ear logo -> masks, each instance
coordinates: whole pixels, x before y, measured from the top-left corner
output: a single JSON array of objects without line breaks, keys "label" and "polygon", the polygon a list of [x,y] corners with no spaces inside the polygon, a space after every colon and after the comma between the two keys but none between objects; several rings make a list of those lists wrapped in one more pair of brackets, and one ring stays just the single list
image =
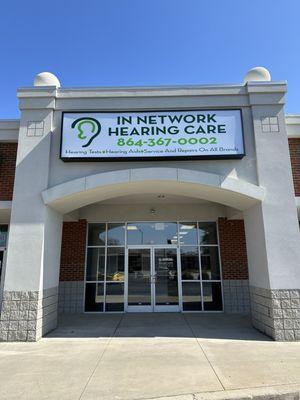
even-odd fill
[{"label": "ear logo", "polygon": [[[78,133],[77,137],[82,140],[88,140],[84,145],[83,143],[82,147],[88,147],[92,142],[100,133],[101,129],[101,125],[98,120],[95,119],[90,117],[83,117],[77,119],[72,123],[71,127],[77,129]],[[84,125],[86,129],[82,130]]]}]

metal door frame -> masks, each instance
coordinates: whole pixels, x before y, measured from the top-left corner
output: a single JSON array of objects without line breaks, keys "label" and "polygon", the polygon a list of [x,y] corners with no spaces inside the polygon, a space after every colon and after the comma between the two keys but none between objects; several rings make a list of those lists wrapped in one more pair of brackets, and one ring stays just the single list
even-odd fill
[{"label": "metal door frame", "polygon": [[[128,245],[125,249],[125,290],[124,297],[125,305],[125,312],[180,312],[182,307],[181,306],[181,291],[180,268],[180,260],[179,247],[176,245]],[[147,305],[133,306],[128,305],[128,281],[129,277],[128,272],[128,254],[130,249],[138,249],[142,250],[147,249],[150,251],[150,275],[151,297],[151,305]],[[155,290],[155,249],[176,249],[177,265],[177,274],[178,296],[178,305],[156,305]]]},{"label": "metal door frame", "polygon": [[2,252],[3,253],[2,262],[0,277],[0,306],[2,305],[3,293],[5,277],[6,261],[7,251],[6,247],[0,247],[0,252]]}]

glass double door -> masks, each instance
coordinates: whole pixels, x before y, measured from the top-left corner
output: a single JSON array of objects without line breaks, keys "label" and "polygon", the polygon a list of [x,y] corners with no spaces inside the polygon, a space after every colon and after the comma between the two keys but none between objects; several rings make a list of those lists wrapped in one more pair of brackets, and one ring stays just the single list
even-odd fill
[{"label": "glass double door", "polygon": [[127,271],[126,310],[126,311],[138,312],[136,311],[147,312],[180,311],[179,305],[178,264],[178,256],[176,247],[160,247],[150,246],[148,247],[128,247],[127,252]]}]

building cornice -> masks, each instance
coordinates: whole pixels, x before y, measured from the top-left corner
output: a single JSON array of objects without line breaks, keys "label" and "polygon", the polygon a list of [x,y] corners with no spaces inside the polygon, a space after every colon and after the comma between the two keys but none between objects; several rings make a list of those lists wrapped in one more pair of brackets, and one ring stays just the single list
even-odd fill
[{"label": "building cornice", "polygon": [[19,133],[20,121],[17,119],[8,119],[6,120],[0,120],[0,142],[17,142]]},{"label": "building cornice", "polygon": [[18,89],[18,98],[39,97],[74,98],[130,97],[136,97],[185,96],[209,96],[232,95],[246,95],[249,93],[267,93],[286,92],[286,82],[252,82],[245,85],[240,84],[216,85],[185,85],[163,86],[127,87],[96,87],[66,88],[58,88],[53,86],[41,87],[27,87]]},{"label": "building cornice", "polygon": [[287,134],[289,138],[300,138],[300,113],[299,115],[295,114],[291,115],[286,115],[285,117]]}]

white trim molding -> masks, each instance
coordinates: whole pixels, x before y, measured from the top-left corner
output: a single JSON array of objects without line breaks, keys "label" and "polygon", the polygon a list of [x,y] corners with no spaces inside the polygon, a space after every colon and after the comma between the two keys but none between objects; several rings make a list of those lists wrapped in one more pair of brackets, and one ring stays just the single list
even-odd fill
[{"label": "white trim molding", "polygon": [[0,120],[0,142],[17,142],[18,140],[19,133],[20,121],[16,119],[11,119],[13,120],[6,119],[8,120]]},{"label": "white trim molding", "polygon": [[84,206],[112,198],[132,194],[142,194],[162,191],[167,194],[173,194],[182,196],[202,199],[218,203],[235,208],[242,211],[263,200],[265,195],[265,189],[258,186],[236,178],[221,176],[221,175],[185,169],[173,168],[139,168],[137,169],[130,169],[100,173],[72,180],[47,189],[42,192],[42,197],[45,204],[63,214],[68,213]]},{"label": "white trim molding", "polygon": [[298,114],[299,115],[293,114],[295,115],[287,115],[285,116],[286,128],[288,137],[293,138],[300,138],[300,115]]}]

